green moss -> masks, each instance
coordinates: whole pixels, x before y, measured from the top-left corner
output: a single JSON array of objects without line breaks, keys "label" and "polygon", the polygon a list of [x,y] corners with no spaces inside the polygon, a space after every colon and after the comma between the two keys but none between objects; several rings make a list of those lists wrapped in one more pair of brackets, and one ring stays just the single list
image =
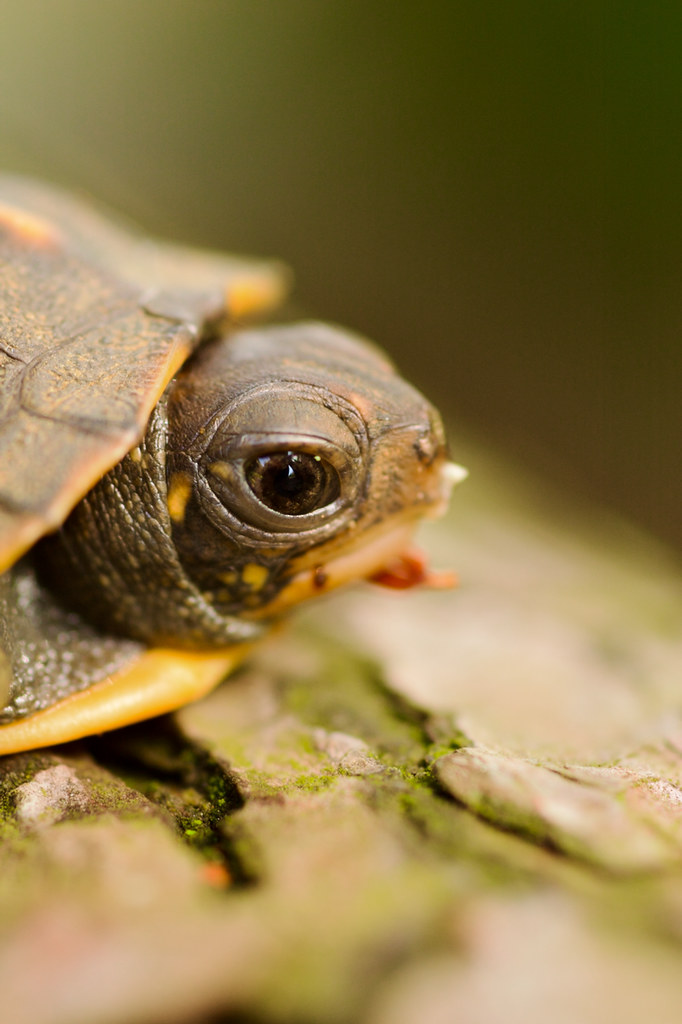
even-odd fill
[{"label": "green moss", "polygon": [[423,755],[425,745],[430,742],[425,732],[426,714],[385,686],[379,668],[375,663],[326,636],[306,640],[315,655],[316,663],[312,671],[282,680],[282,697],[285,707],[309,725],[350,734],[361,739],[380,755],[386,755],[392,763],[412,762]]},{"label": "green moss", "polygon": [[13,820],[0,820],[0,844],[3,848],[3,852],[6,852],[9,846],[21,841],[22,839],[22,832]]},{"label": "green moss", "polygon": [[291,782],[288,787],[289,790],[296,790],[307,793],[317,793],[329,788],[334,782],[338,775],[338,772],[330,768],[319,774],[312,773],[296,776]]},{"label": "green moss", "polygon": [[177,728],[172,719],[161,719],[122,730],[103,738],[92,740],[90,745],[98,759],[125,781],[127,792],[140,794],[187,843],[203,851],[218,850],[222,841],[218,829],[225,814],[243,804],[234,781],[225,768],[206,748],[190,742]]},{"label": "green moss", "polygon": [[60,763],[59,759],[43,751],[37,751],[0,758],[0,822],[13,822],[15,807],[15,790],[21,785],[29,781],[39,772]]}]

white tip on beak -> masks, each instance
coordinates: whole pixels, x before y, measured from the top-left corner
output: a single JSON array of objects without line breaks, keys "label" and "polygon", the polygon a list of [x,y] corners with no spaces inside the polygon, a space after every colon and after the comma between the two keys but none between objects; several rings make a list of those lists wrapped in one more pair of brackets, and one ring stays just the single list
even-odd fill
[{"label": "white tip on beak", "polygon": [[452,462],[446,462],[441,466],[440,473],[441,500],[433,514],[433,518],[437,518],[443,515],[447,509],[451,492],[453,487],[464,480],[468,475],[468,470],[460,465]]},{"label": "white tip on beak", "polygon": [[468,477],[468,470],[464,467],[458,464],[452,462],[448,462],[443,465],[441,471],[443,483],[450,489]]}]

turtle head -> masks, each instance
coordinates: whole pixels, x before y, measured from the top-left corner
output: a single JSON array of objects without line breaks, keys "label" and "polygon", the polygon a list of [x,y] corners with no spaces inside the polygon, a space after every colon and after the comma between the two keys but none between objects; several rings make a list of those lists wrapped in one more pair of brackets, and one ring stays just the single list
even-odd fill
[{"label": "turtle head", "polygon": [[256,637],[266,621],[293,604],[352,580],[376,575],[406,550],[418,519],[444,511],[450,487],[465,472],[448,461],[441,420],[431,405],[398,375],[390,360],[374,346],[337,328],[311,323],[247,330],[204,344],[173,380],[151,417],[143,440],[84,497],[59,532],[38,545],[41,573],[65,603],[103,629],[159,646],[219,647]]},{"label": "turtle head", "polygon": [[451,485],[464,472],[449,462],[440,416],[424,397],[398,375],[393,365],[378,348],[339,329],[315,322],[240,332],[228,340],[204,347],[179,375],[168,395],[168,502],[174,542],[183,566],[205,595],[225,613],[265,618],[296,602],[359,577],[372,576],[406,548],[418,519],[443,512]]}]

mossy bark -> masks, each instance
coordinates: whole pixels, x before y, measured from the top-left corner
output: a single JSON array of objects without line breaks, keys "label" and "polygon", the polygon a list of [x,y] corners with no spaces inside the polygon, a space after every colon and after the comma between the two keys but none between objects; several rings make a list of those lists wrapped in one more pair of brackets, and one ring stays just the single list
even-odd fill
[{"label": "mossy bark", "polygon": [[174,716],[90,741],[4,759],[0,764],[0,990],[5,1024],[149,1024],[239,1020],[320,1024],[411,1024],[415,1021],[678,1022],[682,1017],[679,970],[682,941],[682,589],[677,568],[655,545],[596,513],[568,509],[473,451],[471,482],[457,495],[451,516],[427,541],[439,559],[460,569],[461,587],[452,593],[390,595],[361,590],[309,612],[267,644],[254,662],[208,699]]}]

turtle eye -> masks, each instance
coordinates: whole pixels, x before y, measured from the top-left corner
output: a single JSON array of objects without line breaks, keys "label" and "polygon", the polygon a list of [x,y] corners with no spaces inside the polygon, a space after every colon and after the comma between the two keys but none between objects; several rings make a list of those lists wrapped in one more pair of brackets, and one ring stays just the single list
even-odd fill
[{"label": "turtle eye", "polygon": [[319,455],[288,450],[270,453],[255,458],[246,463],[244,470],[247,483],[258,500],[269,509],[280,514],[290,516],[302,516],[329,505],[339,497],[341,487],[339,475],[334,467]]}]

